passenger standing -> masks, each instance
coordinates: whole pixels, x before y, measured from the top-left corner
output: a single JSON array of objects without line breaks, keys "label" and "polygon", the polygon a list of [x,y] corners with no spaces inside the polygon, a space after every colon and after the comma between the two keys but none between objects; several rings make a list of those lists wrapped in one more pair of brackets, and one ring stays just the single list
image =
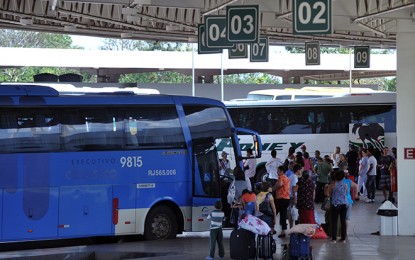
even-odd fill
[{"label": "passenger standing", "polygon": [[[259,212],[263,213],[258,217],[268,224],[271,229],[272,233],[274,233],[274,227],[276,223],[276,209],[274,199],[272,193],[272,188],[268,182],[262,182],[261,187],[261,191],[257,196],[256,203],[258,206]],[[264,205],[266,206],[261,206]]]},{"label": "passenger standing", "polygon": [[338,166],[339,170],[348,171],[348,163],[345,155],[341,153],[339,155],[339,159]]},{"label": "passenger standing", "polygon": [[357,196],[357,192],[358,186],[355,182],[348,178],[347,178],[349,174],[347,173],[349,172],[345,171],[344,170],[345,176],[342,181],[347,184],[348,190],[346,195],[347,197],[347,203],[346,222],[346,234],[349,234],[348,229],[351,218],[352,210],[352,206],[354,202],[353,199],[354,198]]},{"label": "passenger standing", "polygon": [[[367,173],[369,168],[367,152],[367,149],[362,149],[361,154],[362,155],[360,160],[359,163],[359,169],[358,176],[359,174],[358,181],[358,199],[360,199],[360,196],[367,196],[366,184],[367,178]],[[361,194],[361,192],[362,188],[363,190]]]},{"label": "passenger standing", "polygon": [[278,180],[276,184],[276,199],[275,201],[276,215],[280,214],[280,220],[279,222],[281,226],[282,230],[279,236],[280,238],[285,237],[285,233],[287,229],[287,212],[290,201],[290,181],[288,177],[286,175],[284,171],[284,167],[283,166],[279,166],[277,170],[278,174]]},{"label": "passenger standing", "polygon": [[323,157],[322,159],[321,154],[319,150],[316,150],[314,154],[314,157],[311,158],[311,160],[313,163],[313,167],[315,168],[317,164],[318,160],[321,160],[319,159],[323,160]]},{"label": "passenger standing", "polygon": [[208,215],[207,219],[211,219],[210,232],[210,242],[209,246],[210,248],[210,252],[208,257],[205,258],[208,260],[213,260],[215,256],[215,249],[216,243],[218,244],[219,256],[220,260],[224,258],[225,252],[223,242],[223,238],[222,223],[224,218],[224,214],[222,210],[222,202],[220,201],[216,201],[215,206],[215,210],[214,210]]},{"label": "passenger standing", "polygon": [[374,156],[374,150],[373,148],[369,148],[368,150],[367,148],[368,156],[368,161],[369,167],[367,175],[366,187],[368,195],[368,199],[364,202],[369,203],[373,203],[375,202],[376,184],[376,179],[377,161],[375,157]]},{"label": "passenger standing", "polygon": [[340,152],[340,147],[338,146],[336,146],[334,152],[332,156],[333,166],[338,166],[339,160],[340,162],[340,157],[339,157],[341,150]]},{"label": "passenger standing", "polygon": [[268,161],[265,166],[268,174],[268,179],[271,185],[271,187],[274,187],[276,182],[278,178],[277,168],[283,164],[281,160],[282,159],[277,158],[277,152],[276,150],[272,150],[271,153],[271,157]]},{"label": "passenger standing", "polygon": [[304,166],[304,161],[302,152],[297,152],[294,160],[295,162],[296,163],[302,166],[303,168]]},{"label": "passenger standing", "polygon": [[347,203],[347,192],[348,188],[346,183],[342,182],[342,181],[345,176],[344,171],[340,170],[334,174],[335,182],[330,185],[328,189],[328,193],[331,194],[331,200],[332,206],[331,204],[332,217],[331,221],[332,225],[332,242],[336,244],[337,236],[337,229],[338,219],[340,216],[341,230],[341,238],[340,242],[346,243],[346,225]]},{"label": "passenger standing", "polygon": [[232,221],[229,223],[233,223],[234,227],[237,228],[238,224],[239,211],[241,210],[242,206],[242,194],[243,190],[247,189],[247,185],[245,180],[244,173],[241,168],[240,166],[236,166],[233,171],[234,176],[235,180],[235,195],[233,204],[231,206],[232,210],[231,213],[231,217],[230,217]]},{"label": "passenger standing", "polygon": [[220,176],[225,177],[229,177],[230,167],[230,163],[228,159],[227,158],[228,153],[224,151],[221,154],[221,158],[219,160],[219,170]]},{"label": "passenger standing", "polygon": [[326,184],[329,184],[329,176],[330,172],[332,172],[333,168],[330,162],[330,158],[325,158],[324,160],[320,159],[317,163],[315,170],[317,174],[316,192],[315,201],[316,203],[320,203],[324,201],[324,188]]},{"label": "passenger standing", "polygon": [[297,206],[299,213],[299,223],[302,224],[308,223],[312,224],[316,223],[315,219],[314,208],[315,187],[315,183],[310,179],[310,171],[305,169],[302,173],[302,177],[299,178],[298,183],[297,202]]},{"label": "passenger standing", "polygon": [[[388,153],[389,151],[388,147],[384,147],[383,151],[383,155],[380,158],[379,162],[379,166],[381,171],[381,175],[379,184],[379,188],[383,191],[384,200],[382,203],[386,201],[387,200],[393,202],[393,194],[391,190],[391,184],[390,167],[392,164],[394,160],[394,158]],[[387,196],[387,191],[389,191],[389,196]]]},{"label": "passenger standing", "polygon": [[351,144],[349,146],[349,150],[346,154],[346,156],[348,164],[348,169],[350,176],[353,176],[355,181],[356,182],[357,182],[358,174],[358,154],[355,150],[355,146]]},{"label": "passenger standing", "polygon": [[295,148],[291,146],[290,148],[289,146],[288,153],[287,157],[284,162],[285,171],[287,171],[289,166],[290,162],[293,162],[295,158],[294,152],[295,154]]},{"label": "passenger standing", "polygon": [[246,181],[249,182],[249,186],[250,188],[249,190],[253,191],[254,189],[255,182],[256,164],[256,159],[253,155],[253,152],[251,148],[248,148],[246,152],[246,157],[248,157],[249,158],[245,160],[243,166],[244,166],[244,170]]},{"label": "passenger standing", "polygon": [[290,228],[293,227],[295,222],[297,221],[291,213],[291,209],[292,207],[296,207],[297,201],[298,181],[302,174],[303,168],[300,164],[296,164],[293,166],[293,170],[294,174],[293,174],[289,177],[290,183],[290,203],[288,209],[288,216],[290,227]]}]

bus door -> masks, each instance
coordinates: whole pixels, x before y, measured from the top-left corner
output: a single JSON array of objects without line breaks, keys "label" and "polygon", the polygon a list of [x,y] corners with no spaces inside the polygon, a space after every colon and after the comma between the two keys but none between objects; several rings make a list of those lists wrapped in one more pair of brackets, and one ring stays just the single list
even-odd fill
[{"label": "bus door", "polygon": [[192,185],[193,183],[192,210],[192,231],[205,231],[210,229],[210,222],[207,217],[212,209],[213,211],[215,202],[220,198],[220,184],[219,173],[218,154],[215,143],[215,140],[211,139],[205,140],[201,140],[195,141],[193,148],[193,167],[192,171],[193,175]]}]

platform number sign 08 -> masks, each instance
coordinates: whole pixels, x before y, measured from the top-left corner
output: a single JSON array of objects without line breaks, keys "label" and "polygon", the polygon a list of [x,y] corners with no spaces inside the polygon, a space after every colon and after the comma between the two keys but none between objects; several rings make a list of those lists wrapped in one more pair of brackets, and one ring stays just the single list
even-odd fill
[{"label": "platform number sign 08", "polygon": [[226,15],[227,41],[234,43],[247,43],[258,42],[259,34],[259,20],[258,16],[259,12],[259,5],[245,5],[243,6],[227,6]]},{"label": "platform number sign 08", "polygon": [[222,51],[222,49],[216,48],[209,48],[206,43],[205,26],[204,24],[200,24],[198,27],[198,54],[202,54],[221,53]]},{"label": "platform number sign 08", "polygon": [[293,34],[330,34],[332,31],[331,20],[331,0],[293,0]]},{"label": "platform number sign 08", "polygon": [[306,65],[320,65],[320,49],[319,42],[315,41],[311,41],[313,42],[307,42],[305,43],[306,61]]},{"label": "platform number sign 08", "polygon": [[354,47],[354,67],[357,68],[369,68],[370,66],[370,47],[368,46],[358,46]]}]

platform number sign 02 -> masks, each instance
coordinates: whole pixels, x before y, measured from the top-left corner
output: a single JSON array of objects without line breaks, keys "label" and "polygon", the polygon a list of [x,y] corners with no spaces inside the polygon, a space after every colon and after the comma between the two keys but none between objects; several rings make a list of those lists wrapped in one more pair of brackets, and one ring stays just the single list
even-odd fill
[{"label": "platform number sign 02", "polygon": [[206,39],[206,43],[209,48],[213,47],[214,48],[231,48],[235,45],[234,44],[227,41],[226,34],[226,16],[207,16],[205,17]]},{"label": "platform number sign 02", "polygon": [[209,48],[206,43],[205,29],[205,25],[204,24],[200,24],[198,27],[198,54],[204,54],[221,53],[222,51],[222,49],[216,48]]},{"label": "platform number sign 02", "polygon": [[228,50],[228,58],[230,59],[234,59],[247,58],[248,56],[247,48],[247,44],[243,43],[238,43],[234,44],[234,47]]},{"label": "platform number sign 02", "polygon": [[357,68],[369,68],[370,66],[370,47],[368,46],[355,46],[354,49],[354,67]]},{"label": "platform number sign 02", "polygon": [[260,37],[258,43],[251,43],[250,46],[250,62],[268,62],[269,44],[268,38],[266,37]]},{"label": "platform number sign 02", "polygon": [[292,8],[293,12],[293,34],[332,34],[332,19],[331,0],[293,0],[293,4]]},{"label": "platform number sign 02", "polygon": [[227,6],[226,12],[226,16],[227,40],[232,43],[247,43],[258,42],[259,34],[259,5],[245,5],[243,6]]},{"label": "platform number sign 02", "polygon": [[315,41],[311,41],[313,42],[307,42],[305,43],[306,65],[320,65],[320,49],[319,42]]}]

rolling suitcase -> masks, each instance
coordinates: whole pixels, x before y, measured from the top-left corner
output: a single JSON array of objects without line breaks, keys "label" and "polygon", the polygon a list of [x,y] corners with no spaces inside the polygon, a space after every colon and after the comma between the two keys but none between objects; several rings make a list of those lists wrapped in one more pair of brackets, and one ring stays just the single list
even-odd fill
[{"label": "rolling suitcase", "polygon": [[256,254],[255,241],[255,234],[247,230],[242,229],[238,229],[231,232],[230,241],[230,253],[231,259],[246,259],[255,258]]},{"label": "rolling suitcase", "polygon": [[289,259],[312,259],[311,249],[310,242],[310,237],[304,235],[300,233],[292,233],[290,236],[289,255]]},{"label": "rolling suitcase", "polygon": [[276,251],[276,244],[274,239],[271,233],[267,234],[269,235],[258,235],[257,238],[257,257],[260,258],[273,258],[273,255]]}]

